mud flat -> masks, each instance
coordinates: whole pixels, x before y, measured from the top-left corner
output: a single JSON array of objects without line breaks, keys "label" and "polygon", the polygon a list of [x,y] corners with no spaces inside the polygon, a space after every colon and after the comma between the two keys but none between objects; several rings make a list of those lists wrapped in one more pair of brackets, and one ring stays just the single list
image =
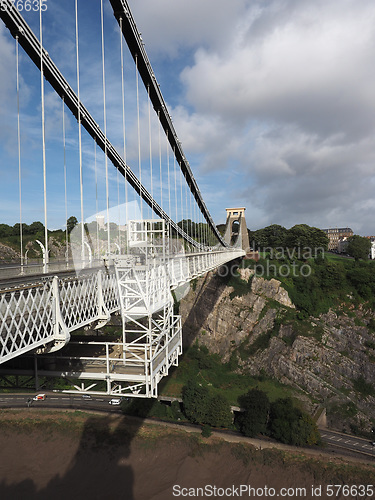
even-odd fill
[{"label": "mud flat", "polygon": [[[217,497],[230,497],[221,493],[228,488],[229,493],[242,485],[251,486],[260,492],[268,487],[268,494],[257,498],[267,498],[274,488],[276,495],[284,488],[303,488],[287,498],[314,498],[310,488],[323,486],[320,498],[332,498],[325,495],[327,484],[362,485],[375,484],[375,467],[371,465],[350,464],[340,459],[328,460],[324,457],[312,457],[301,452],[292,453],[274,449],[258,449],[246,444],[225,442],[216,438],[203,439],[199,434],[189,434],[183,431],[147,424],[120,416],[104,416],[80,412],[59,412],[15,411],[10,410],[0,412],[0,496],[1,500],[24,499],[65,499],[160,500],[189,497],[204,498],[198,488],[207,488],[208,493],[216,488]],[[345,495],[334,498],[357,498]],[[242,497],[250,497],[245,492]]]}]

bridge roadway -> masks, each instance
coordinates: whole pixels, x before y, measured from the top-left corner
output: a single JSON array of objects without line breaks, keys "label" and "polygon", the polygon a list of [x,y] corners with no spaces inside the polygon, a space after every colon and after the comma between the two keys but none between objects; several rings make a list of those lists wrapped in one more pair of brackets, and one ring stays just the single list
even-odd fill
[{"label": "bridge roadway", "polygon": [[[1,276],[2,270],[0,270],[0,291],[7,290],[22,289],[35,286],[43,286],[44,283],[52,278],[57,275],[61,279],[73,277],[77,275],[77,272],[73,269],[69,269],[67,270],[53,271],[46,273],[37,272],[23,275],[18,273],[17,275],[5,278]],[[92,274],[98,271],[102,266],[98,267],[89,268],[85,270],[85,274]]]}]

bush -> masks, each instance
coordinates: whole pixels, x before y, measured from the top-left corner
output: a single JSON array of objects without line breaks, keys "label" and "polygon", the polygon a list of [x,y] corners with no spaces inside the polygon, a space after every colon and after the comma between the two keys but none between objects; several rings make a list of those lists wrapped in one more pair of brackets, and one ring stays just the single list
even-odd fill
[{"label": "bush", "polygon": [[253,437],[261,433],[266,434],[268,417],[269,416],[270,404],[268,397],[264,392],[257,389],[253,389],[239,398],[239,405],[245,410],[243,414],[238,417],[238,421],[241,433],[248,437]]},{"label": "bush", "polygon": [[209,399],[207,407],[207,422],[214,427],[229,427],[232,422],[232,415],[229,404],[225,397],[220,394],[212,396]]},{"label": "bush", "polygon": [[225,397],[220,394],[212,394],[208,388],[200,385],[193,381],[189,381],[187,385],[183,387],[182,391],[184,411],[185,415],[191,422],[199,424],[208,424],[217,427],[227,427],[231,425],[232,417],[229,404]]},{"label": "bush", "polygon": [[298,408],[295,407],[291,398],[286,398],[277,400],[271,404],[269,425],[270,435],[274,438],[284,443],[299,446],[320,444],[321,440],[317,426],[309,415]]},{"label": "bush", "polygon": [[194,423],[207,423],[208,407],[209,392],[208,388],[197,384],[197,382],[189,381],[187,385],[183,387],[182,392],[183,405],[185,414],[188,419],[189,420]]},{"label": "bush", "polygon": [[212,430],[210,426],[206,424],[202,428],[202,433],[201,433],[203,437],[207,438],[211,436],[212,434]]}]

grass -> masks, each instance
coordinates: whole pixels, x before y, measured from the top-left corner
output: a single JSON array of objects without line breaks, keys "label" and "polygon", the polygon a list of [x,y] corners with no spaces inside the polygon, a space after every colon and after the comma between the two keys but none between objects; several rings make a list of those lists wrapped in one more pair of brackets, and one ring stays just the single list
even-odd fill
[{"label": "grass", "polygon": [[265,392],[271,401],[273,401],[281,397],[293,396],[293,389],[283,385],[277,381],[269,377],[263,376],[252,376],[234,372],[238,366],[234,358],[230,363],[223,364],[218,355],[210,354],[200,347],[193,346],[190,350],[188,350],[179,366],[171,371],[170,375],[160,389],[160,395],[172,397],[181,397],[181,392],[183,387],[188,381],[192,379],[205,386],[210,387],[214,393],[222,394],[228,401],[231,405],[238,406],[238,397],[244,394],[251,388],[257,388]]},{"label": "grass", "polygon": [[324,256],[328,261],[335,262],[343,262],[351,261],[355,260],[341,255],[327,252],[324,255]]}]

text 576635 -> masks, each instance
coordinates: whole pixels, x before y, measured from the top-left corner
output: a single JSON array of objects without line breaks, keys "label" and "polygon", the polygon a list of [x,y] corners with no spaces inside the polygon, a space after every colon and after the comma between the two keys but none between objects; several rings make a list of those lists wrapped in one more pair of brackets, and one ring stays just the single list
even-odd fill
[{"label": "text 576635", "polygon": [[47,10],[47,0],[0,0],[0,11],[6,12],[13,8],[17,9],[20,12],[28,12],[32,11],[36,12],[41,10],[42,12]]}]

